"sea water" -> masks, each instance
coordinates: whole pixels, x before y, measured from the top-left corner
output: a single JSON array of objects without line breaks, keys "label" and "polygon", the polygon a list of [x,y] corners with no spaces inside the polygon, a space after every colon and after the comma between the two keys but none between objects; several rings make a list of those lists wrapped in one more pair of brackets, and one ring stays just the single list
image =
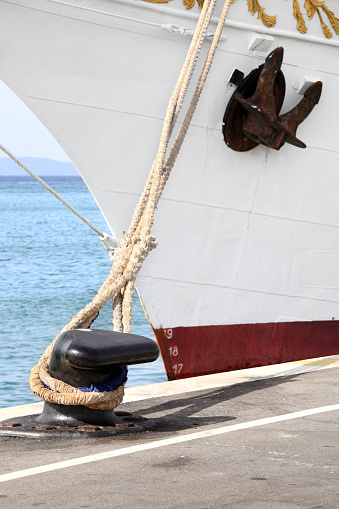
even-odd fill
[{"label": "sea water", "polygon": [[[0,407],[30,403],[40,400],[30,392],[29,383],[30,371],[48,345],[73,316],[90,302],[108,275],[111,263],[98,235],[87,226],[29,176],[0,176],[0,183],[0,380]],[[98,207],[81,178],[77,176],[50,176],[43,179],[89,220],[102,231],[110,233]],[[128,387],[160,382],[167,380],[162,362],[160,357],[156,362],[129,367]],[[134,300],[133,323],[133,332],[155,339],[137,295]],[[110,301],[102,309],[92,328],[112,329],[112,312]]]}]

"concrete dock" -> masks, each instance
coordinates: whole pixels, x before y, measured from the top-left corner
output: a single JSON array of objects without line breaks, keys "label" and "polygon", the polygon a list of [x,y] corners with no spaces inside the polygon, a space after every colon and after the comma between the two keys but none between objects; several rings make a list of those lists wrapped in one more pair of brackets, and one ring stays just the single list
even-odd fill
[{"label": "concrete dock", "polygon": [[[222,508],[233,509],[337,509],[339,505],[339,356],[334,356],[190,379],[129,389],[119,410],[137,413],[157,421],[156,430],[110,438],[46,439],[0,438],[0,508],[23,509],[40,506],[51,509],[84,508],[183,508],[206,509]],[[25,414],[39,413],[42,404],[0,409],[0,420]]]}]

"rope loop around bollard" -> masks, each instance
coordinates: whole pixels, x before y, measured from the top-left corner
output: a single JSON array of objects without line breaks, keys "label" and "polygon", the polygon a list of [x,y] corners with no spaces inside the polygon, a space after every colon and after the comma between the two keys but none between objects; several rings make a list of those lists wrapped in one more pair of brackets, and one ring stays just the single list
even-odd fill
[{"label": "rope loop around bollard", "polygon": [[[113,299],[114,331],[131,333],[133,300],[136,277],[146,257],[156,246],[156,239],[150,234],[156,208],[184,140],[209,72],[232,0],[226,0],[204,65],[189,106],[166,160],[165,159],[170,140],[200,52],[213,11],[218,0],[205,0],[187,56],[169,104],[164,122],[158,151],[143,192],[137,205],[128,232],[122,235],[115,253],[111,270],[109,275],[92,302],[79,312],[61,332],[72,329],[81,329],[88,328],[98,314],[101,308],[108,300]],[[123,396],[123,385],[113,392],[83,392],[56,379],[51,380],[48,371],[51,352],[58,335],[47,349],[31,372],[30,385],[32,391],[45,401],[65,405],[83,405],[101,410],[114,408],[121,403]],[[56,390],[49,390],[42,384],[48,380],[47,386]]]}]

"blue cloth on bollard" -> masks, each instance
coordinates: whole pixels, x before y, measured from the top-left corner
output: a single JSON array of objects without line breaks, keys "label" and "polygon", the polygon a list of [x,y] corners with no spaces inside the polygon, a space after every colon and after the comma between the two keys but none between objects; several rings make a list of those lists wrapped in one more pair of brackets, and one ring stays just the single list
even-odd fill
[{"label": "blue cloth on bollard", "polygon": [[[83,392],[109,392],[117,389],[127,381],[128,377],[127,378],[128,371],[127,366],[120,366],[120,372],[111,379],[105,383],[97,384],[91,384],[90,387],[79,387],[77,388]],[[47,386],[43,381],[42,383],[47,389],[51,390],[51,388]]]},{"label": "blue cloth on bollard", "polygon": [[115,390],[122,385],[127,381],[127,375],[128,371],[126,366],[120,366],[121,372],[114,377],[110,380],[105,383],[97,384],[93,384],[89,387],[79,387],[78,389],[84,392],[107,392]]}]

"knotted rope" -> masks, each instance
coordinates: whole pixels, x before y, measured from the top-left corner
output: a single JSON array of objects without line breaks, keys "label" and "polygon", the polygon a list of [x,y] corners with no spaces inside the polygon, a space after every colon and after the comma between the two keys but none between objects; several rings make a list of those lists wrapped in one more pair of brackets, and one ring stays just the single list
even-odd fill
[{"label": "knotted rope", "polygon": [[[122,233],[110,273],[108,277],[92,301],[82,310],[60,332],[72,329],[88,328],[98,314],[100,309],[108,300],[112,299],[114,330],[127,333],[131,332],[133,301],[136,276],[149,252],[156,247],[156,239],[151,234],[155,210],[180,150],[209,72],[232,0],[226,0],[202,71],[186,114],[171,148],[167,160],[165,161],[170,139],[187,91],[207,30],[217,0],[205,0],[189,50],[166,113],[157,154],[142,194],[136,208],[128,231]],[[115,408],[122,401],[124,389],[123,385],[113,392],[83,392],[50,376],[48,371],[50,358],[57,336],[47,349],[31,372],[30,383],[31,391],[48,402],[66,405],[80,405],[103,410]]]}]

